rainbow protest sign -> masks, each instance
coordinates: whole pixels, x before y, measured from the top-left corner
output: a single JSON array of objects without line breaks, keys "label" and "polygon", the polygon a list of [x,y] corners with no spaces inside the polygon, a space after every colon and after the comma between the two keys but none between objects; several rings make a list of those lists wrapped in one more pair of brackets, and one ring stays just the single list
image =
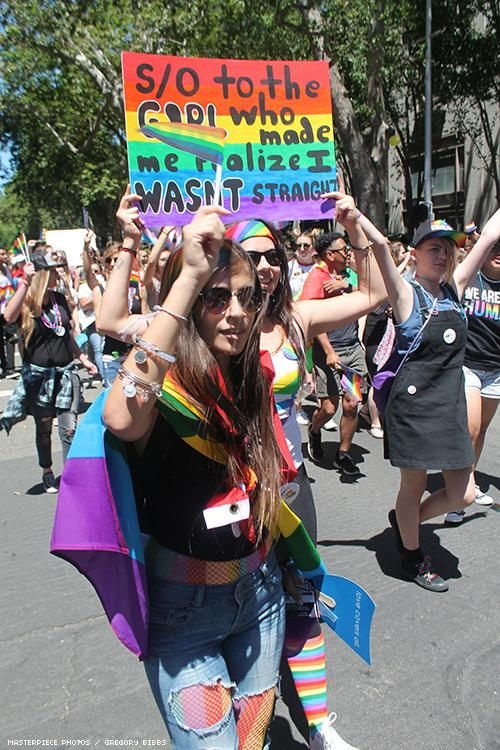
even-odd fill
[{"label": "rainbow protest sign", "polygon": [[130,179],[132,191],[140,195],[145,225],[153,229],[166,225],[181,225],[189,222],[199,207],[214,202],[216,171],[222,172],[221,203],[234,213],[230,221],[260,217],[275,222],[297,219],[327,218],[332,216],[331,203],[320,199],[321,193],[336,189],[336,172],[328,65],[322,62],[253,61],[173,57],[123,52],[122,59]]}]

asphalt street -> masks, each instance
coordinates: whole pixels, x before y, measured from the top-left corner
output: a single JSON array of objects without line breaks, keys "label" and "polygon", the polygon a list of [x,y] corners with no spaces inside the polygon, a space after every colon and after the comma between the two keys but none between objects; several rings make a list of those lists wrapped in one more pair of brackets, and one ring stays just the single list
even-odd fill
[{"label": "asphalt street", "polygon": [[[369,592],[377,604],[372,633],[372,668],[368,667],[330,631],[326,632],[330,709],[338,714],[337,728],[342,737],[361,750],[490,750],[500,747],[500,629],[498,569],[500,518],[500,418],[498,414],[490,429],[478,473],[481,483],[499,503],[488,510],[473,504],[463,525],[448,528],[440,518],[424,525],[421,538],[443,576],[450,580],[450,591],[441,595],[428,592],[401,578],[392,532],[386,519],[397,492],[398,472],[382,459],[382,445],[363,429],[356,434],[353,454],[364,474],[355,482],[347,480],[331,467],[338,433],[324,433],[326,456],[324,468],[307,463],[318,511],[320,552],[330,571],[355,580]],[[1,531],[0,648],[0,747],[171,747],[151,695],[141,665],[114,637],[92,587],[71,565],[47,553],[56,497],[42,493],[35,451],[33,422],[29,419],[15,427],[9,438],[0,432]],[[272,731],[272,750],[295,750],[308,747],[293,701],[279,700]],[[15,381],[0,381],[0,410],[4,406]],[[55,468],[60,470],[61,454],[54,429]],[[432,475],[429,485],[435,489],[441,477]],[[90,400],[98,391],[87,391]]]}]

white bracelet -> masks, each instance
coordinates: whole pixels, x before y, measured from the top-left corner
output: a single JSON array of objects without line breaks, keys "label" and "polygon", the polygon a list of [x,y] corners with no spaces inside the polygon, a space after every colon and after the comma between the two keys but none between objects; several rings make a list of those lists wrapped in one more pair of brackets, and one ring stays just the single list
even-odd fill
[{"label": "white bracelet", "polygon": [[171,364],[175,363],[176,359],[174,355],[161,351],[156,345],[141,338],[138,334],[133,334],[132,340],[137,349],[134,355],[135,360],[137,364],[145,364],[148,355],[159,358],[168,363]]},{"label": "white bracelet", "polygon": [[155,312],[163,312],[167,314],[173,318],[180,321],[187,322],[188,318],[180,314],[174,312],[164,307],[157,305],[153,308]]}]

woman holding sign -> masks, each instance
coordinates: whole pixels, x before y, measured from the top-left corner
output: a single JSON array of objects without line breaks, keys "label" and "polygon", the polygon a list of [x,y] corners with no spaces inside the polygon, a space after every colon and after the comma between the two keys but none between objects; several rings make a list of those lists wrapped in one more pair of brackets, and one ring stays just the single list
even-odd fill
[{"label": "woman holding sign", "polygon": [[[149,682],[175,748],[262,748],[274,705],[284,630],[283,594],[280,571],[273,548],[280,511],[280,457],[273,430],[269,386],[261,367],[259,345],[262,293],[255,268],[243,251],[223,238],[222,208],[210,207],[202,209],[184,230],[183,246],[167,262],[160,298],[163,304],[149,326],[134,336],[134,346],[111,389],[105,407],[104,418],[109,430],[126,443],[137,499],[142,507],[142,526],[151,536],[146,551],[150,604],[149,655],[144,661]],[[134,224],[139,212],[131,204],[135,196],[123,197],[118,214],[124,229],[123,247],[104,295],[101,316],[104,320],[109,299],[116,307],[116,294],[126,295],[130,266],[138,247],[140,232]]]},{"label": "woman holding sign", "polygon": [[[300,385],[303,368],[305,338],[344,323],[365,313],[385,298],[385,289],[376,265],[363,249],[356,250],[359,270],[359,292],[353,293],[347,304],[334,299],[293,304],[288,280],[286,256],[276,229],[258,221],[235,224],[226,231],[226,237],[241,244],[251,259],[269,301],[263,321],[260,343],[271,355],[275,371],[274,386],[275,401],[288,447],[283,447],[292,466],[298,470],[298,476],[288,488],[296,497],[285,496],[289,502],[293,502],[293,509],[303,520],[311,536],[316,539],[316,517],[310,485],[303,465],[300,432],[295,415],[294,398]],[[297,631],[293,621],[289,626],[289,659],[309,723],[311,734],[311,746],[314,750],[330,747],[339,750],[351,748],[332,727],[333,715],[328,716],[326,700],[326,679],[324,667],[324,641],[319,626],[305,637]],[[101,322],[108,332],[126,336],[145,335],[146,325],[144,318],[128,314],[116,300],[126,294],[126,286],[134,253],[124,247],[105,292],[101,312]],[[366,248],[367,238],[357,227],[353,199],[338,193],[337,216],[348,228],[353,246]],[[313,667],[323,675],[318,680],[318,694],[311,698],[306,675]],[[160,296],[162,300],[171,283],[169,277],[180,256],[173,256],[168,262]],[[134,197],[127,194],[123,199],[118,215],[136,214],[138,209],[128,208]],[[188,239],[192,230],[188,228],[184,230]],[[310,662],[314,650],[314,665]]]},{"label": "woman holding sign", "polygon": [[[339,192],[327,196],[336,199],[336,217],[347,229],[355,256],[359,277],[359,289],[348,297],[293,302],[287,271],[287,260],[280,234],[273,226],[261,221],[243,221],[229,227],[225,236],[241,244],[255,264],[262,287],[268,298],[266,313],[262,323],[261,347],[271,354],[275,372],[274,387],[275,402],[291,455],[298,473],[294,481],[295,497],[286,500],[301,519],[313,540],[317,538],[316,516],[313,498],[302,455],[302,440],[294,402],[305,371],[304,363],[306,342],[319,334],[357,319],[377,306],[387,296],[384,285],[373,258],[366,252],[369,245],[366,234],[374,242],[380,241],[375,229],[367,222],[366,233],[360,228],[353,199]],[[334,750],[347,750],[353,747],[343,740],[332,726],[336,714],[328,714],[324,640],[320,627],[308,619],[288,616],[285,653],[310,729],[310,747],[314,750],[330,748]]]}]

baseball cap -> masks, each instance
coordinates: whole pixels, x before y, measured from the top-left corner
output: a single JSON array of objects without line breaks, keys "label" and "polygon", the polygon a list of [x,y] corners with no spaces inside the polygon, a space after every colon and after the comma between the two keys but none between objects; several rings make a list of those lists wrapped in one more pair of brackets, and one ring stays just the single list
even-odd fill
[{"label": "baseball cap", "polygon": [[49,252],[45,253],[42,251],[35,251],[32,255],[31,259],[36,271],[47,270],[66,264],[55,261],[51,253]]},{"label": "baseball cap", "polygon": [[427,221],[419,225],[415,231],[412,243],[413,247],[415,247],[425,239],[443,237],[450,237],[460,248],[465,242],[466,237],[465,233],[455,230],[444,220],[435,220],[433,221]]}]

